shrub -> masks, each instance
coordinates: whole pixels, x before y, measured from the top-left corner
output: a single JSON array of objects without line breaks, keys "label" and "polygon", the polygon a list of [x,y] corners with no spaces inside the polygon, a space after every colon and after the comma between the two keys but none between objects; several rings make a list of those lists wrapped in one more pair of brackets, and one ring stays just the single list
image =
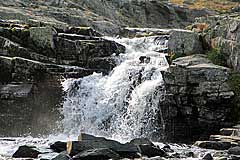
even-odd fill
[{"label": "shrub", "polygon": [[207,52],[207,56],[209,60],[211,60],[214,64],[222,66],[227,66],[227,57],[223,54],[220,52],[220,48],[215,48],[211,49],[211,50]]}]

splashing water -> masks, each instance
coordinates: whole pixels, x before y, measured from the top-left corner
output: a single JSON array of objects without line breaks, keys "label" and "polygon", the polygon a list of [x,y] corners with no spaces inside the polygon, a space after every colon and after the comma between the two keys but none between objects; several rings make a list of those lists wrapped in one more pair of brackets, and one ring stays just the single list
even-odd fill
[{"label": "splashing water", "polygon": [[[116,139],[128,140],[136,137],[149,136],[156,132],[158,128],[156,125],[157,114],[160,108],[159,103],[164,97],[164,86],[161,71],[168,69],[168,64],[163,53],[155,52],[166,49],[167,43],[167,38],[163,35],[162,38],[156,37],[125,39],[113,39],[117,42],[123,44],[126,48],[126,53],[119,55],[119,63],[108,76],[104,76],[100,73],[93,73],[92,75],[78,79],[68,79],[63,82],[63,87],[67,94],[63,106],[62,113],[64,116],[62,123],[65,133],[72,135],[77,135],[81,132],[85,132],[90,134],[99,135]],[[164,127],[163,119],[161,119],[162,126]]]}]

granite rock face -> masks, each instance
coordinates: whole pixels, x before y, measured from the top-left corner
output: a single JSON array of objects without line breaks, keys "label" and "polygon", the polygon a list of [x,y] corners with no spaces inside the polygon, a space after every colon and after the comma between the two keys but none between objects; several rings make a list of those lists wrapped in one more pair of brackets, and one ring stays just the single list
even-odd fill
[{"label": "granite rock face", "polygon": [[231,100],[234,95],[227,82],[229,75],[230,69],[212,64],[206,57],[205,55],[200,55],[196,54],[174,60],[168,71],[163,73],[166,90],[165,100],[161,106],[162,113],[165,125],[166,125],[165,131],[167,136],[172,138],[175,140],[188,139],[188,137],[195,138],[200,135],[208,135],[207,131],[213,132],[219,130],[223,126],[227,124],[231,109]]}]

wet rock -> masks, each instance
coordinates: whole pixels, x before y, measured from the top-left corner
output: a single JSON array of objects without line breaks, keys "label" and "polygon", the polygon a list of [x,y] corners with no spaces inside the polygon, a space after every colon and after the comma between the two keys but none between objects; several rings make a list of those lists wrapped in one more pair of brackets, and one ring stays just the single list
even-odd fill
[{"label": "wet rock", "polygon": [[213,159],[218,160],[228,160],[228,158],[226,157],[216,157]]},{"label": "wet rock", "polygon": [[213,160],[213,158],[211,154],[210,153],[206,153],[208,154],[204,155],[202,159],[205,160]]},{"label": "wet rock", "polygon": [[146,145],[139,145],[140,151],[141,154],[148,157],[155,157],[157,156],[166,157],[167,155],[164,150],[161,149],[155,146],[144,144]]},{"label": "wet rock", "polygon": [[170,145],[164,145],[164,147],[162,148],[160,148],[166,152],[170,152],[173,153],[175,151],[171,149]]},{"label": "wet rock", "polygon": [[194,152],[190,151],[190,152],[185,153],[185,156],[188,157],[194,157]]},{"label": "wet rock", "polygon": [[36,150],[36,147],[26,146],[20,146],[16,152],[14,153],[12,157],[15,158],[37,158],[40,153],[40,152]]},{"label": "wet rock", "polygon": [[238,146],[234,147],[233,147],[229,149],[228,148],[228,152],[229,154],[240,155],[240,147]]},{"label": "wet rock", "polygon": [[136,146],[128,144],[122,144],[116,141],[104,139],[102,140],[90,140],[76,141],[68,142],[68,146],[71,146],[69,152],[70,155],[73,156],[83,151],[91,149],[99,148],[99,147],[103,148],[107,148],[117,153],[122,157],[127,158],[139,158],[138,149]]},{"label": "wet rock", "polygon": [[119,159],[120,157],[117,153],[109,149],[105,148],[96,148],[98,149],[94,149],[86,150],[77,154],[78,155],[73,156],[73,160],[101,160],[115,159]]},{"label": "wet rock", "polygon": [[240,156],[236,155],[231,155],[229,159],[230,160],[239,160],[240,158]]},{"label": "wet rock", "polygon": [[231,142],[214,141],[213,141],[196,141],[194,145],[199,147],[202,148],[209,149],[222,150],[226,150],[230,148],[231,146]]},{"label": "wet rock", "polygon": [[154,145],[149,139],[145,138],[136,138],[132,140],[128,143],[135,145],[147,145],[154,146]]},{"label": "wet rock", "polygon": [[61,152],[60,154],[50,160],[72,160],[72,158],[65,152]]},{"label": "wet rock", "polygon": [[59,153],[67,150],[67,143],[66,142],[62,142],[58,141],[59,142],[56,142],[50,145],[50,149],[54,150],[54,151]]},{"label": "wet rock", "polygon": [[173,53],[177,55],[178,56],[184,56],[194,54],[199,54],[203,53],[202,43],[201,42],[198,35],[195,33],[191,31],[183,30],[175,30],[171,31],[168,43],[168,48],[170,53]]},{"label": "wet rock", "polygon": [[220,134],[226,136],[231,136],[232,135],[234,131],[238,131],[238,129],[230,128],[223,128],[220,130]]},{"label": "wet rock", "polygon": [[239,137],[235,136],[230,136],[216,135],[211,135],[209,139],[209,140],[214,141],[225,141],[233,143],[231,144],[234,145],[238,145],[238,143],[240,139]]}]

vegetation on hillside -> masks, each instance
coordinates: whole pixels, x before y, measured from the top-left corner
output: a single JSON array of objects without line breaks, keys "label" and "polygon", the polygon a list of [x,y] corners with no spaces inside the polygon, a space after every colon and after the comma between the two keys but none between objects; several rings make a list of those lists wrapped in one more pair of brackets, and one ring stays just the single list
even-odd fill
[{"label": "vegetation on hillside", "polygon": [[238,1],[234,2],[230,0],[169,0],[170,2],[175,4],[184,5],[190,8],[190,9],[194,9],[207,8],[211,10],[214,10],[220,12],[224,12],[229,10],[233,8],[238,5],[240,5],[240,1],[236,2]]}]

